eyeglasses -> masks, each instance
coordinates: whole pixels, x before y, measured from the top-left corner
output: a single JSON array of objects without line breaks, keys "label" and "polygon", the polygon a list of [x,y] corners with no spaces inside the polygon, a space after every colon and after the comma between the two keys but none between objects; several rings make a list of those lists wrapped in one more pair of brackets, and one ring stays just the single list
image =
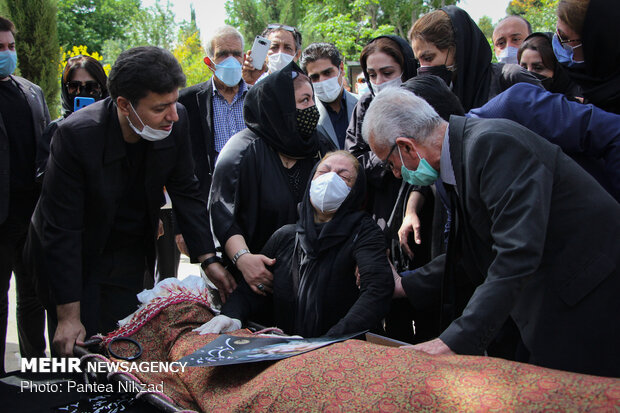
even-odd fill
[{"label": "eyeglasses", "polygon": [[389,161],[389,159],[396,148],[397,146],[397,145],[396,141],[393,145],[384,161],[383,159],[379,165],[385,170],[388,171],[392,171],[393,167],[393,165],[391,161]]},{"label": "eyeglasses", "polygon": [[561,36],[558,29],[556,27],[556,31],[555,35],[557,36],[558,40],[562,45],[566,43],[581,41],[581,39],[564,40]]},{"label": "eyeglasses", "polygon": [[74,93],[78,93],[78,90],[86,93],[92,95],[101,92],[101,88],[98,82],[94,81],[88,81],[84,82],[76,81],[71,81],[66,83],[66,87],[69,93],[73,94]]}]

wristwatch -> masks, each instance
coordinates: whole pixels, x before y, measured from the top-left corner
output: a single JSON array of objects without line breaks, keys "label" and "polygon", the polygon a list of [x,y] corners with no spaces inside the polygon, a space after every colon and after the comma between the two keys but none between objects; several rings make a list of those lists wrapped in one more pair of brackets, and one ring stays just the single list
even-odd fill
[{"label": "wristwatch", "polygon": [[213,256],[204,260],[200,265],[204,272],[205,270],[206,272],[207,267],[212,264],[218,262],[216,263],[220,263],[222,262],[220,258],[216,255]]},{"label": "wristwatch", "polygon": [[243,255],[250,252],[248,249],[241,249],[232,257],[231,261],[233,265],[236,265],[237,260]]}]

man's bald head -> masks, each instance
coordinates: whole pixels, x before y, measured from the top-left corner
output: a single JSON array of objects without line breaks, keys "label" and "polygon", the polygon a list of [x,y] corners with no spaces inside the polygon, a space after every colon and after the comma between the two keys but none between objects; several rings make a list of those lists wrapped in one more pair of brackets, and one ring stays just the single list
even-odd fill
[{"label": "man's bald head", "polygon": [[[507,16],[499,22],[494,29],[492,37],[495,53],[499,61],[507,63],[518,63],[516,60],[516,51],[520,47],[524,40],[531,32],[531,26],[527,20],[520,16]],[[509,46],[514,48],[510,54]],[[510,59],[508,56],[512,56]]]}]

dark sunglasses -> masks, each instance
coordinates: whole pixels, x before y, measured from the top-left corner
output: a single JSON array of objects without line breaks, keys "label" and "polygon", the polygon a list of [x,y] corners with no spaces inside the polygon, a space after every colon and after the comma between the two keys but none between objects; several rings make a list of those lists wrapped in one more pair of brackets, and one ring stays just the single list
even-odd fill
[{"label": "dark sunglasses", "polygon": [[88,94],[93,94],[101,92],[101,88],[98,82],[94,81],[78,82],[80,81],[71,81],[66,83],[67,90],[71,93],[77,93],[79,89],[79,91],[85,92]]},{"label": "dark sunglasses", "polygon": [[267,29],[281,29],[294,33],[298,32],[297,31],[294,27],[285,25],[277,24],[269,24],[267,27]]}]

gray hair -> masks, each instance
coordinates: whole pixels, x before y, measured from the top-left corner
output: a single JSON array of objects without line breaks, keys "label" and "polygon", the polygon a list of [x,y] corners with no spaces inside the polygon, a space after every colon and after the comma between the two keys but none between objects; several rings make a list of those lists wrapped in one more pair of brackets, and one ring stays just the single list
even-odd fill
[{"label": "gray hair", "polygon": [[362,135],[367,144],[372,136],[375,145],[384,148],[391,147],[398,137],[408,137],[419,143],[425,143],[435,129],[444,122],[434,109],[424,100],[411,92],[401,88],[389,88],[378,93],[372,101],[365,115],[362,128]]},{"label": "gray hair", "polygon": [[218,27],[215,31],[211,36],[205,43],[206,49],[206,55],[211,58],[214,58],[214,44],[217,39],[226,37],[230,36],[234,36],[238,37],[241,42],[241,47],[242,53],[244,50],[244,39],[241,33],[235,28],[229,25]]}]

